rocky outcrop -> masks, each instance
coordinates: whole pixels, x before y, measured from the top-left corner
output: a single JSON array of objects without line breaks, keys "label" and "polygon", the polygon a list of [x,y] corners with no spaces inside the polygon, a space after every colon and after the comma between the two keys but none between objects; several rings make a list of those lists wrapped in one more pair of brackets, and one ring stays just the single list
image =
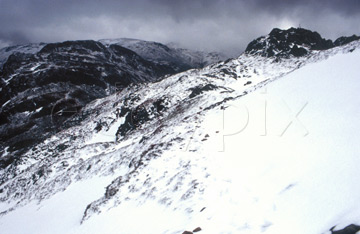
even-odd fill
[{"label": "rocky outcrop", "polygon": [[199,227],[195,228],[192,232],[190,231],[185,231],[181,234],[192,234],[198,232],[200,232],[202,229]]},{"label": "rocky outcrop", "polygon": [[332,234],[355,234],[359,232],[360,230],[360,226],[353,224],[352,224],[348,226],[343,229],[335,231],[334,230],[335,227],[334,227],[331,229],[330,230]]},{"label": "rocky outcrop", "polygon": [[[119,117],[125,117],[124,123],[120,125],[117,131],[116,135],[116,139],[119,139],[125,136],[129,132],[137,128],[146,122],[152,119],[157,118],[169,107],[169,101],[165,98],[159,98],[161,99],[147,101],[141,104],[135,108],[131,109],[127,107],[123,107],[119,113]],[[126,99],[124,103],[126,103]]]},{"label": "rocky outcrop", "polygon": [[291,56],[300,57],[308,54],[310,50],[324,50],[332,48],[336,46],[341,46],[356,40],[360,39],[360,37],[354,35],[350,37],[342,37],[338,38],[335,42],[322,38],[320,34],[316,32],[301,28],[292,28],[284,30],[276,28],[271,31],[269,35],[260,37],[250,42],[245,51],[245,53],[249,54],[258,55],[266,57],[278,57],[287,58]]}]

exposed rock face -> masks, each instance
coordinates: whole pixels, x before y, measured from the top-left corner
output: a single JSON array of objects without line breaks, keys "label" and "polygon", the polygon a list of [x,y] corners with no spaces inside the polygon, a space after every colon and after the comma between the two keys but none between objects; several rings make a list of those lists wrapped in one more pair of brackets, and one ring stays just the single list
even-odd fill
[{"label": "exposed rock face", "polygon": [[245,51],[248,54],[260,55],[266,57],[270,57],[274,56],[279,57],[286,57],[286,58],[291,56],[300,57],[308,54],[310,50],[324,50],[349,43],[360,38],[355,35],[348,37],[341,37],[334,42],[325,39],[321,37],[319,33],[305,29],[301,28],[291,28],[287,30],[283,30],[276,28],[271,31],[269,35],[260,37],[250,42]]},{"label": "exposed rock face", "polygon": [[360,226],[352,224],[348,226],[341,230],[336,231],[332,230],[335,228],[333,228],[330,230],[332,234],[355,234],[359,232],[360,230]]},{"label": "exposed rock face", "polygon": [[191,98],[195,97],[203,93],[204,92],[212,90],[216,90],[218,87],[215,85],[211,84],[207,84],[203,86],[199,86],[189,89],[192,91],[190,95],[188,96]]},{"label": "exposed rock face", "polygon": [[199,227],[195,228],[192,232],[190,231],[185,231],[181,234],[192,234],[196,232],[200,232],[202,229]]}]

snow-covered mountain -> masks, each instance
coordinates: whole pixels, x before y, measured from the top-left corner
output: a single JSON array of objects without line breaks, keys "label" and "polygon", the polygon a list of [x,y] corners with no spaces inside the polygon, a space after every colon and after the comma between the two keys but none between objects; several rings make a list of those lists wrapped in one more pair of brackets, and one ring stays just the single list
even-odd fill
[{"label": "snow-covered mountain", "polygon": [[245,52],[237,58],[214,64],[201,69],[194,69],[145,84],[132,84],[116,93],[89,103],[68,120],[75,124],[55,134],[23,153],[21,158],[0,171],[0,228],[6,233],[185,233],[197,232],[206,234],[225,233],[347,233],[338,231],[353,223],[345,230],[355,234],[359,229],[360,208],[358,201],[360,191],[357,180],[360,174],[358,167],[360,162],[358,147],[360,125],[356,123],[360,117],[358,91],[360,87],[358,72],[360,53],[360,40],[350,40],[347,44],[322,50],[310,49],[302,56],[266,56],[257,49],[258,53]]},{"label": "snow-covered mountain", "polygon": [[170,66],[175,70],[179,72],[193,68],[201,68],[208,65],[227,59],[225,55],[217,52],[213,52],[195,51],[187,49],[182,48],[173,43],[170,43],[166,45],[156,42],[125,38],[120,38],[118,39],[104,40],[100,40],[100,42],[106,45],[111,45],[116,44],[134,51],[141,56],[146,59],[153,62]]},{"label": "snow-covered mountain", "polygon": [[[173,74],[187,69],[201,66],[198,62],[192,62],[186,63],[185,58],[180,58],[181,53],[169,54],[170,57],[161,57],[166,46],[156,43],[141,44],[142,50],[154,56],[161,54],[160,58],[156,57],[150,58],[142,53],[138,54],[119,45],[119,43],[105,45],[98,41],[70,41],[46,44],[45,43],[8,47],[0,50],[0,88],[1,92],[0,103],[0,168],[5,167],[20,158],[25,151],[57,132],[75,124],[66,120],[92,100],[104,97],[133,83],[140,83],[158,80],[163,76]],[[171,57],[174,56],[170,63],[160,62]],[[9,152],[8,156],[4,155],[5,146]]]}]

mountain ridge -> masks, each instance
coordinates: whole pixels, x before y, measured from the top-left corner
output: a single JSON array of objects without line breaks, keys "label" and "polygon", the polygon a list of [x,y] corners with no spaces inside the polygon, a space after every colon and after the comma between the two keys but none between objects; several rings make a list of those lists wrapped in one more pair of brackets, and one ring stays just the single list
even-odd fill
[{"label": "mountain ridge", "polygon": [[[162,44],[157,42],[128,38],[120,38],[118,39],[104,39],[99,41],[107,45],[116,44],[130,49],[134,51],[144,58],[157,63],[163,64],[167,64],[176,68],[173,68],[179,72],[192,68],[201,68],[210,64],[224,60],[228,57],[220,53],[216,52],[205,52],[197,51],[186,49],[169,44]],[[175,67],[180,65],[179,69]]]},{"label": "mountain ridge", "polygon": [[347,44],[353,41],[360,39],[360,37],[355,35],[348,37],[343,36],[338,38],[334,42],[331,40],[322,38],[318,32],[305,29],[301,28],[292,28],[285,30],[275,28],[266,36],[262,36],[250,42],[246,48],[244,53],[252,54],[256,54],[267,57],[273,57],[271,56],[282,57],[286,57],[293,56],[298,57],[307,55],[311,50],[324,50]]}]

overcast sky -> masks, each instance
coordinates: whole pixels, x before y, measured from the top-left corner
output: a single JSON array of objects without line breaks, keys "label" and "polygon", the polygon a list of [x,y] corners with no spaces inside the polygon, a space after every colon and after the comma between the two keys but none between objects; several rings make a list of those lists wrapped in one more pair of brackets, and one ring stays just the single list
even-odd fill
[{"label": "overcast sky", "polygon": [[342,35],[360,34],[360,0],[305,0],[301,1],[291,0],[153,0],[0,0],[0,47],[31,42],[54,42],[67,40],[117,38],[124,37],[156,41],[165,43],[174,42],[188,48],[194,49],[229,52],[233,55],[242,52],[250,41],[262,35],[268,34],[272,28],[276,27],[284,29],[299,26],[317,31],[326,38],[335,39]]}]

